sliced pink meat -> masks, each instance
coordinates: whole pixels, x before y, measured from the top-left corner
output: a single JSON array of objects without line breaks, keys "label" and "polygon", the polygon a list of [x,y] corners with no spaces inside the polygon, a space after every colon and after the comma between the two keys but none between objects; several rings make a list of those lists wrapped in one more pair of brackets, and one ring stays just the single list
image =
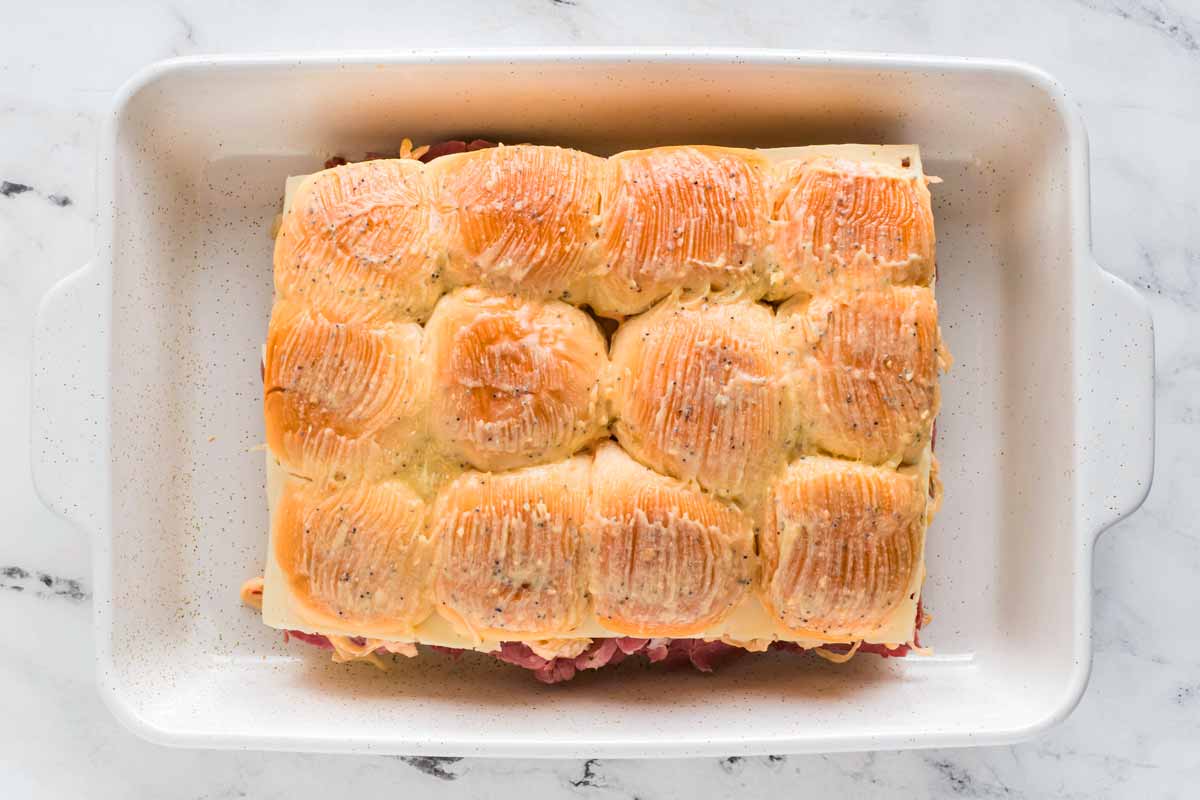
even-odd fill
[{"label": "sliced pink meat", "polygon": [[568,681],[576,675],[576,669],[572,659],[555,659],[540,669],[534,671],[534,677],[539,681],[546,684],[553,684]]},{"label": "sliced pink meat", "polygon": [[731,661],[747,653],[745,649],[724,643],[720,641],[707,642],[700,640],[689,640],[693,643],[688,654],[691,665],[696,669],[702,672],[711,672],[715,668]]},{"label": "sliced pink meat", "polygon": [[501,661],[527,669],[534,670],[542,669],[549,661],[537,655],[527,646],[519,642],[504,642],[498,651],[493,652],[494,657]]},{"label": "sliced pink meat", "polygon": [[468,148],[467,143],[461,140],[452,140],[435,143],[429,146],[429,149],[420,157],[420,161],[427,163],[439,157],[452,154],[466,152]]},{"label": "sliced pink meat", "polygon": [[[530,671],[539,682],[550,684],[569,681],[581,670],[592,670],[619,663],[632,655],[640,654],[650,662],[659,664],[668,669],[688,667],[707,673],[749,652],[742,648],[719,641],[706,642],[699,639],[643,639],[628,637],[598,639],[577,656],[547,659],[534,653],[527,645],[519,642],[503,642],[499,649],[488,654],[498,660]],[[911,649],[907,644],[893,649],[885,645],[864,643],[859,648],[859,653],[870,653],[884,657],[905,657]],[[324,636],[295,631],[286,631],[285,640],[294,638],[323,649],[332,649],[329,640]],[[802,653],[807,649],[790,642],[775,642],[771,647],[776,651]],[[430,645],[430,649],[458,659],[466,651],[456,648]],[[837,653],[849,652],[850,645],[832,644],[825,648]],[[364,640],[355,637],[355,644],[362,644]],[[918,628],[923,617],[918,613]],[[386,653],[381,647],[377,652]]]},{"label": "sliced pink meat", "polygon": [[580,670],[587,669],[596,669],[621,660],[625,657],[626,653],[619,649],[616,639],[602,639],[597,643],[593,643],[586,651],[575,657],[574,662],[576,668]]},{"label": "sliced pink meat", "polygon": [[332,649],[332,644],[324,635],[312,634],[294,630],[284,631],[284,639],[285,643],[292,638],[298,639],[308,644],[324,649]]},{"label": "sliced pink meat", "polygon": [[672,640],[671,639],[649,639],[643,652],[651,663],[656,663],[667,659],[669,652],[669,646]]},{"label": "sliced pink meat", "polygon": [[635,653],[643,649],[650,640],[649,639],[626,637],[620,637],[612,640],[624,655],[629,655]]}]

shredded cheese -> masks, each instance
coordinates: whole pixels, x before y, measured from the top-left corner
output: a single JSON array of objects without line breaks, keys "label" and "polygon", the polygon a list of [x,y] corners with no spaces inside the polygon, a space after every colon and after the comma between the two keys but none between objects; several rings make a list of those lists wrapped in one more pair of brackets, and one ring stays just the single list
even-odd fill
[{"label": "shredded cheese", "polygon": [[264,579],[261,575],[247,580],[242,586],[240,590],[240,598],[241,602],[260,611],[262,610],[263,602]]},{"label": "shredded cheese", "polygon": [[558,657],[573,658],[583,653],[591,645],[593,640],[589,638],[582,638],[578,639],[554,639],[531,641],[525,641],[526,646],[535,654],[544,659],[551,660]]},{"label": "shredded cheese", "polygon": [[333,650],[332,660],[339,663],[355,661],[367,661],[377,668],[386,671],[387,665],[379,659],[377,651],[381,649],[392,654],[402,655],[410,658],[418,656],[416,645],[410,642],[392,642],[376,639],[362,639],[360,644],[350,637],[330,635],[326,637],[332,646]]},{"label": "shredded cheese", "polygon": [[830,662],[839,664],[848,662],[853,658],[862,644],[861,640],[854,643],[849,651],[842,653],[831,651],[823,647],[813,648],[814,653]]}]

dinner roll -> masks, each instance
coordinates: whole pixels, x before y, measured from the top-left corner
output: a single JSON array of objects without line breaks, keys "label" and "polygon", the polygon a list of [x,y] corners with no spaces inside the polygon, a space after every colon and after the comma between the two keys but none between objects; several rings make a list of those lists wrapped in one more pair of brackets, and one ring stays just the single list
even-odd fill
[{"label": "dinner roll", "polygon": [[381,159],[343,165],[316,173],[305,180],[296,191],[276,238],[274,262],[275,290],[279,297],[306,305],[336,322],[424,321],[444,288],[445,234],[435,213],[431,188],[420,161],[405,159]]},{"label": "dinner roll", "polygon": [[798,298],[782,306],[778,318],[781,342],[789,365],[803,448],[809,452],[825,452],[878,464],[915,461],[929,444],[932,424],[940,402],[938,371],[949,362],[941,340],[933,291],[923,287],[903,286],[861,291],[825,293],[809,300]]},{"label": "dinner roll", "polygon": [[433,551],[425,533],[426,505],[400,481],[360,482],[329,486],[290,478],[282,491],[274,521],[275,557],[304,621],[315,626],[333,626],[365,637],[402,640],[412,636],[413,628],[432,612],[432,602],[427,586]]},{"label": "dinner roll", "polygon": [[884,624],[909,593],[919,589],[927,488],[916,470],[898,471],[825,457],[807,457],[794,462],[771,488],[759,541],[761,564],[760,598],[768,612],[793,634],[837,641],[851,641],[865,637]]},{"label": "dinner roll", "polygon": [[558,462],[495,474],[468,472],[446,485],[437,498],[433,515],[436,556],[433,580],[435,597],[440,613],[466,635],[506,639],[539,639],[568,635],[583,619],[587,610],[585,553],[581,533],[587,506],[590,459],[584,455]]},{"label": "dinner roll", "polygon": [[828,157],[780,163],[773,171],[771,214],[773,269],[769,298],[782,299],[801,293],[814,294],[832,287],[876,287],[891,284],[930,284],[935,262],[934,224],[926,178],[914,167]]},{"label": "dinner roll", "polygon": [[454,280],[460,284],[473,284],[538,298],[550,298],[583,303],[582,283],[598,271],[600,262],[596,231],[604,159],[575,150],[546,146],[518,145],[484,149],[436,159],[429,169],[438,188],[439,206],[448,227],[449,264]]},{"label": "dinner roll", "polygon": [[598,622],[609,631],[633,637],[684,637],[694,635],[724,620],[741,601],[754,576],[754,531],[750,520],[736,505],[716,498],[693,485],[663,476],[635,462],[616,444],[606,443],[597,451],[591,474],[591,502],[585,532],[589,550],[589,586]]},{"label": "dinner roll", "polygon": [[641,463],[680,479],[697,481],[702,487],[725,496],[743,497],[765,489],[766,479],[781,468],[789,434],[794,428],[784,389],[783,368],[777,349],[773,315],[769,308],[753,302],[702,298],[684,301],[673,295],[645,314],[624,323],[614,336],[612,347],[612,374],[615,433],[622,446]]},{"label": "dinner roll", "polygon": [[602,197],[600,238],[605,272],[591,284],[589,303],[601,315],[619,317],[643,311],[674,290],[736,289],[754,299],[766,290],[767,200],[765,159],[755,151],[703,146],[678,146],[626,152],[609,158],[606,166]]},{"label": "dinner roll", "polygon": [[577,308],[558,301],[529,300],[472,286],[452,293],[440,302],[425,331],[432,383],[432,431],[458,457],[478,469],[492,471],[563,459],[605,432],[608,406],[601,383],[608,362],[604,338],[594,321]]}]

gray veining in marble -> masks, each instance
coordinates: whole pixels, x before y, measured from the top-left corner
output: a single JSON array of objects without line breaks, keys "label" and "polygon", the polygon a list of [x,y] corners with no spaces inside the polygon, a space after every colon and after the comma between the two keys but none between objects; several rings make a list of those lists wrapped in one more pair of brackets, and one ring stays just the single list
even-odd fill
[{"label": "gray veining in marble", "polygon": [[[0,558],[0,797],[198,798],[367,796],[643,798],[797,796],[802,792],[852,797],[1196,797],[1200,781],[1200,319],[1200,114],[1200,5],[1179,0],[1094,0],[969,4],[946,0],[871,3],[647,2],[636,0],[526,0],[509,4],[262,3],[214,4],[134,2],[108,11],[73,3],[5,3],[0,30],[0,371],[6,378],[0,397],[0,475],[5,511]],[[99,115],[122,80],[150,61],[182,54],[310,49],[540,44],[679,44],[866,50],[1014,58],[1034,63],[1058,77],[1081,105],[1091,141],[1094,251],[1100,263],[1142,291],[1153,305],[1157,330],[1158,441],[1155,485],[1143,509],[1100,539],[1095,556],[1095,659],[1088,693],[1070,720],[1036,741],[1011,747],[917,752],[658,761],[508,761],[168,750],[140,741],[117,725],[94,691],[90,618],[89,544],[83,534],[41,507],[28,472],[30,335],[36,302],[54,281],[83,264],[93,252],[95,150]]]}]

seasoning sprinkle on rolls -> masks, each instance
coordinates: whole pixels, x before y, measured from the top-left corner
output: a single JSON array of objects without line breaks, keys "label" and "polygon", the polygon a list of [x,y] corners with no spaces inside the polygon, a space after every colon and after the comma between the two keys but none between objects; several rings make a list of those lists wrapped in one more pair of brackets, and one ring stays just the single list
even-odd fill
[{"label": "seasoning sprinkle on rolls", "polygon": [[572,632],[583,619],[588,601],[586,593],[587,570],[582,535],[587,506],[590,459],[580,455],[558,463],[493,474],[470,472],[452,481],[440,492],[434,510],[435,525],[433,536],[436,552],[433,579],[435,599],[442,613],[458,628],[473,637],[492,636],[541,639]]},{"label": "seasoning sprinkle on rolls", "polygon": [[710,492],[729,497],[746,497],[761,489],[768,477],[782,467],[791,424],[773,316],[769,307],[748,301],[706,297],[684,300],[670,297],[645,314],[623,324],[612,339],[614,431],[620,444],[639,461],[659,471],[684,480],[693,480]]},{"label": "seasoning sprinkle on rolls", "polygon": [[635,462],[616,444],[606,443],[597,450],[591,476],[591,503],[585,530],[589,550],[590,572],[589,586],[600,625],[617,634],[642,637],[681,637],[699,634],[727,617],[741,601],[754,576],[754,540],[752,519],[736,505],[717,498],[693,485],[663,476]]},{"label": "seasoning sprinkle on rolls", "polygon": [[276,297],[300,303],[336,322],[423,321],[443,291],[447,243],[444,227],[436,212],[432,187],[421,163],[412,159],[372,160],[335,167],[311,176],[300,185],[277,233],[274,262]]},{"label": "seasoning sprinkle on rolls", "polygon": [[494,471],[564,459],[604,433],[608,414],[603,381],[608,366],[607,347],[600,329],[583,311],[560,301],[531,300],[469,286],[443,298],[425,329],[434,401],[430,421],[433,431],[454,454],[478,470]]}]

